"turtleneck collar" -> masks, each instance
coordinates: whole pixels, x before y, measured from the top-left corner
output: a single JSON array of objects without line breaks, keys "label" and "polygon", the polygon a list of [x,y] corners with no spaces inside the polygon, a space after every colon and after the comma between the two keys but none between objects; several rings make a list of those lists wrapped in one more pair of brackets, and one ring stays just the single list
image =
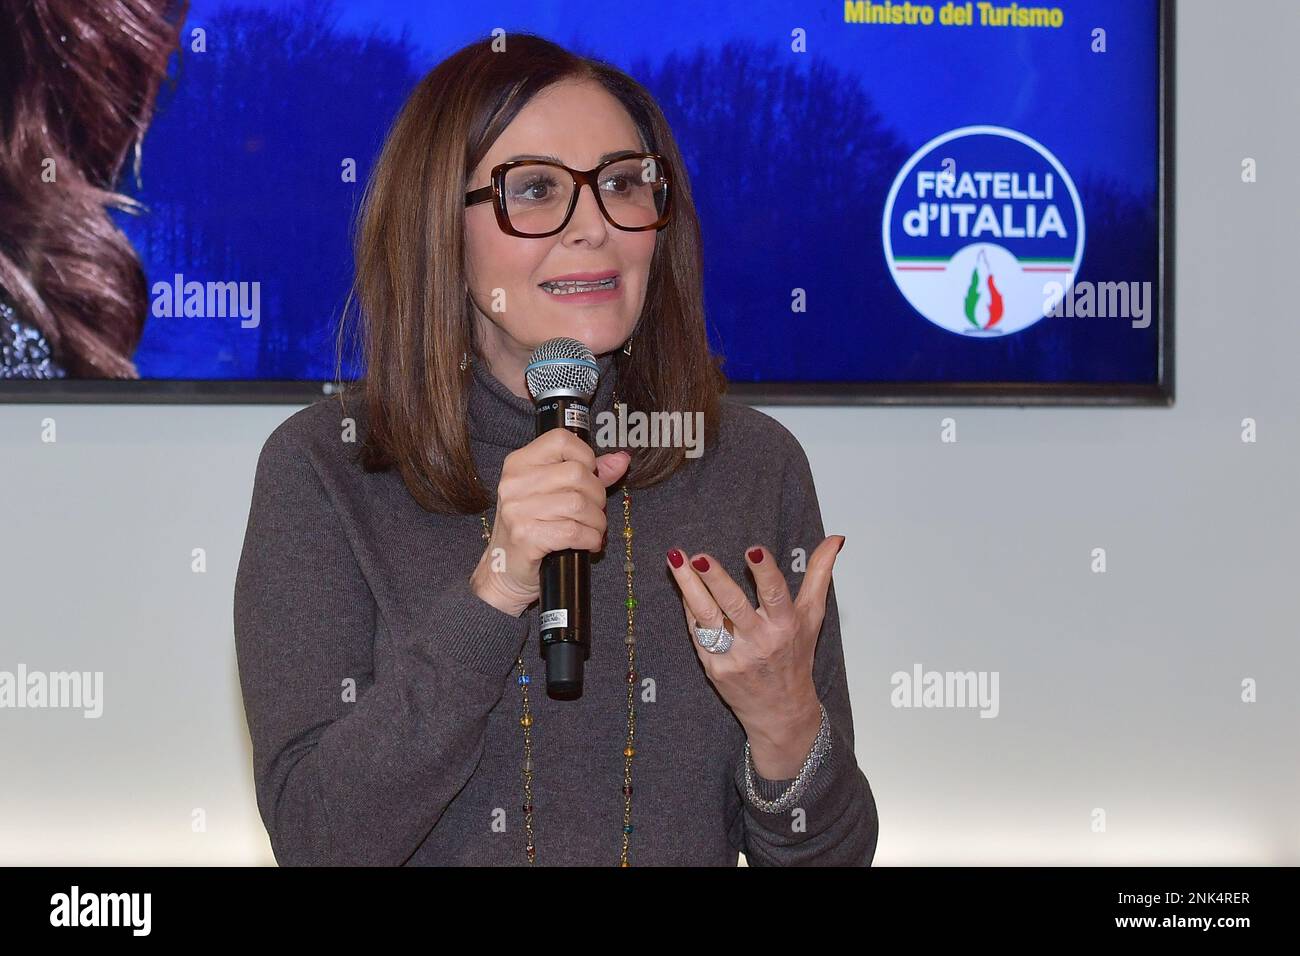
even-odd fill
[{"label": "turtleneck collar", "polygon": [[[524,446],[536,438],[536,416],[533,402],[514,393],[494,376],[481,361],[476,359],[469,364],[472,371],[468,401],[470,439],[513,450]],[[596,359],[600,369],[598,388],[591,405],[593,429],[596,413],[613,410],[613,395],[616,385],[615,356],[612,352]]]}]

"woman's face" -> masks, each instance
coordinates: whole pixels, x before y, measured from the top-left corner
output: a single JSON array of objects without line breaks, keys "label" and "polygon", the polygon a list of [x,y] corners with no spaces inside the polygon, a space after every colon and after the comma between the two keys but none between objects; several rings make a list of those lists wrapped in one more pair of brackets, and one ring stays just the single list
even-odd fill
[{"label": "woman's face", "polygon": [[[603,217],[589,188],[581,188],[571,220],[559,233],[543,238],[514,237],[500,231],[490,201],[466,208],[467,279],[479,329],[479,339],[494,375],[514,390],[522,387],[522,370],[539,344],[553,337],[567,336],[585,343],[597,357],[621,347],[631,335],[642,310],[657,231],[629,232],[615,228]],[[492,167],[518,157],[553,157],[576,170],[595,168],[603,155],[617,150],[644,151],[635,126],[622,105],[599,85],[588,81],[562,81],[537,94],[506,128],[471,176],[469,190],[489,185]],[[539,285],[554,278],[589,273],[601,274],[617,273],[616,295],[603,301],[583,301],[584,297],[556,295]]]}]

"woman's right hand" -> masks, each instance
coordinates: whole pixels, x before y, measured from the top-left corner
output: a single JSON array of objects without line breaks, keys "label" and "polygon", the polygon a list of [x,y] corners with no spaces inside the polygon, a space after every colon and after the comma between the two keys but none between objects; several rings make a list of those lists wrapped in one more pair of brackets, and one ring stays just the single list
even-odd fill
[{"label": "woman's right hand", "polygon": [[489,543],[471,577],[471,587],[480,598],[507,613],[518,616],[540,597],[540,564],[545,554],[566,549],[601,551],[605,545],[607,488],[625,475],[631,458],[625,451],[597,456],[589,444],[568,429],[554,428],[506,456],[497,492],[497,508]]}]

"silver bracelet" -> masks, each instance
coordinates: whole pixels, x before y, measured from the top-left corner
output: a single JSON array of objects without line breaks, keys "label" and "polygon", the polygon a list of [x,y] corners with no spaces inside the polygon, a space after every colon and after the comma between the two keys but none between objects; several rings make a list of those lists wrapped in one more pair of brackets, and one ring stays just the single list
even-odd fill
[{"label": "silver bracelet", "polygon": [[764,799],[756,793],[754,785],[754,770],[751,753],[750,742],[746,740],[744,757],[747,797],[756,808],[767,813],[783,812],[793,806],[806,789],[814,773],[831,749],[831,727],[825,706],[819,702],[821,713],[821,723],[811,750],[795,779],[782,795],[771,801]]}]

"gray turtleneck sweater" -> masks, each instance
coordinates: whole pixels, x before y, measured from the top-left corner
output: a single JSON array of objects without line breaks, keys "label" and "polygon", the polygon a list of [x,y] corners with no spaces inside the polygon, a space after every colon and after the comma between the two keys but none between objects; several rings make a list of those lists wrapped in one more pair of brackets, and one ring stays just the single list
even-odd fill
[{"label": "gray turtleneck sweater", "polygon": [[[622,843],[627,659],[621,504],[609,508],[611,550],[591,556],[592,636],[581,699],[557,702],[545,694],[536,605],[517,618],[481,600],[468,583],[484,547],[479,516],[429,514],[409,495],[396,471],[366,474],[356,462],[338,399],[324,399],[295,413],[270,434],[260,455],[234,597],[235,644],[253,756],[257,804],[280,865],[527,865],[523,809],[521,699],[514,663],[521,652],[531,676],[534,830],[537,865],[618,865]],[[793,597],[804,575],[792,569],[795,548],[809,556],[825,535],[807,456],[788,429],[764,414],[725,396],[719,440],[659,485],[632,493],[637,691],[630,865],[736,865],[741,851],[749,865],[870,865],[877,845],[878,820],[871,788],[858,765],[833,583],[815,656],[814,680],[832,725],[832,747],[794,810],[770,815],[744,799],[744,730],[707,678],[683,616],[680,593],[665,560],[669,547],[714,555],[757,605],[743,550],[762,543],[782,562]],[[481,480],[495,490],[506,454],[534,439],[534,408],[475,362],[469,404],[472,450]],[[616,371],[606,355],[592,414],[611,410]],[[793,781],[755,778],[758,795],[773,800]],[[363,408],[347,404],[363,437]]]}]

